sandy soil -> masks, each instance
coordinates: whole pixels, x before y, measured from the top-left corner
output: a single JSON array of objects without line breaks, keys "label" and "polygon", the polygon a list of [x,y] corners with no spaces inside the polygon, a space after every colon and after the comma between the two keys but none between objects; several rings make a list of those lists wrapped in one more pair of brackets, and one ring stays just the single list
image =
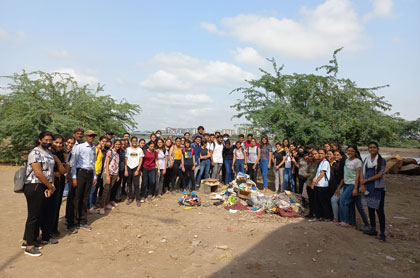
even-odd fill
[{"label": "sandy soil", "polygon": [[[16,167],[0,166],[0,221],[3,225],[0,230],[0,244],[2,251],[0,258],[0,277],[23,277],[29,275],[33,277],[131,277],[420,277],[420,249],[419,238],[420,216],[420,177],[408,177],[399,175],[385,176],[388,187],[385,206],[387,219],[388,243],[380,243],[378,239],[363,235],[360,231],[338,227],[332,223],[321,222],[311,223],[303,219],[289,219],[268,215],[258,216],[251,212],[240,212],[233,214],[222,208],[213,206],[187,210],[177,204],[175,196],[167,195],[162,199],[138,208],[133,204],[129,206],[122,203],[105,217],[89,216],[93,231],[81,231],[74,235],[65,235],[63,223],[59,227],[63,234],[59,244],[43,247],[43,256],[36,258],[25,256],[20,248],[26,215],[26,203],[23,195],[13,193],[13,177]],[[226,244],[227,250],[216,248]],[[203,204],[211,202],[203,197]],[[389,255],[396,260],[386,259]]]}]

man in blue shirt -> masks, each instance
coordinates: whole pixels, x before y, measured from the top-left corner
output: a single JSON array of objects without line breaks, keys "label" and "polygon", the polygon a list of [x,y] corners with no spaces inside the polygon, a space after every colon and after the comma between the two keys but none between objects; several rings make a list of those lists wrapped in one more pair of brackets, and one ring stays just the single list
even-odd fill
[{"label": "man in blue shirt", "polygon": [[89,130],[85,132],[85,142],[76,146],[73,155],[73,159],[74,165],[71,172],[73,185],[76,187],[74,199],[74,219],[69,219],[67,224],[69,232],[74,233],[76,226],[87,230],[91,230],[90,226],[87,222],[88,201],[91,188],[92,186],[96,186],[97,179],[95,169],[96,154],[93,142],[96,136],[96,132]]},{"label": "man in blue shirt", "polygon": [[[197,175],[199,171],[200,157],[201,142],[202,138],[201,136],[196,136],[194,142],[191,146],[192,149],[194,150],[195,162],[194,177],[196,182],[197,182]],[[200,187],[198,186],[200,185],[196,184],[196,187]]]}]

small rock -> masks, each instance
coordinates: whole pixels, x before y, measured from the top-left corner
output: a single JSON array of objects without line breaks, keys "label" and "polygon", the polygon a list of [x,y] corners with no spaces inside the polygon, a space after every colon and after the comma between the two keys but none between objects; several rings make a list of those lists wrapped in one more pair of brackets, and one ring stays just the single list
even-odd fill
[{"label": "small rock", "polygon": [[313,260],[311,261],[316,262],[316,259],[314,258],[311,259]]},{"label": "small rock", "polygon": [[216,246],[217,249],[227,250],[229,247],[226,245],[219,245],[221,246]]},{"label": "small rock", "polygon": [[170,259],[171,258],[175,260],[179,259],[178,258],[178,256],[176,255],[170,255]]},{"label": "small rock", "polygon": [[148,251],[149,254],[151,254],[155,252],[151,250],[152,251]]},{"label": "small rock", "polygon": [[167,239],[163,238],[164,239],[160,240],[160,242],[165,243],[167,242]]},{"label": "small rock", "polygon": [[194,235],[194,238],[198,238],[198,235]]},{"label": "small rock", "polygon": [[317,253],[320,253],[324,250],[319,249],[318,251],[317,249]]},{"label": "small rock", "polygon": [[386,256],[386,260],[387,259],[391,261],[395,261],[396,259],[394,257],[390,256]]},{"label": "small rock", "polygon": [[202,242],[199,240],[195,241],[192,241],[192,245],[193,247],[197,246]]},{"label": "small rock", "polygon": [[290,252],[288,252],[288,255],[292,255],[292,253]]},{"label": "small rock", "polygon": [[143,236],[141,234],[137,234],[137,238],[141,238]]}]

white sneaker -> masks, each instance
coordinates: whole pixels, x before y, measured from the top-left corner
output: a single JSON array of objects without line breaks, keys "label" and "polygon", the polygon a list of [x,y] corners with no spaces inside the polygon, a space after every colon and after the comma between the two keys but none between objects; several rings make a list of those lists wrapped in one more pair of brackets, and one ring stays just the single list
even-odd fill
[{"label": "white sneaker", "polygon": [[98,214],[99,213],[98,210],[97,210],[92,207],[92,208],[88,210],[88,213],[91,214]]}]

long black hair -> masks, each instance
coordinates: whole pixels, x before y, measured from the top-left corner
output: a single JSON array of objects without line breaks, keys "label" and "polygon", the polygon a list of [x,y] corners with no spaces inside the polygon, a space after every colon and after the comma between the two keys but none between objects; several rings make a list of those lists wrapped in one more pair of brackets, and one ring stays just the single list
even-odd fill
[{"label": "long black hair", "polygon": [[49,137],[54,138],[54,136],[52,132],[48,131],[42,131],[39,135],[35,142],[35,147],[39,146],[40,144],[40,142],[38,142],[44,138],[44,137],[51,136]]},{"label": "long black hair", "polygon": [[[383,161],[384,159],[382,157],[379,153],[378,151],[378,160],[376,169],[376,173],[377,175],[380,171],[382,167]],[[375,145],[378,149],[379,151],[379,146],[377,142],[373,141],[371,141],[370,143],[369,141],[368,148],[371,145]]]}]

